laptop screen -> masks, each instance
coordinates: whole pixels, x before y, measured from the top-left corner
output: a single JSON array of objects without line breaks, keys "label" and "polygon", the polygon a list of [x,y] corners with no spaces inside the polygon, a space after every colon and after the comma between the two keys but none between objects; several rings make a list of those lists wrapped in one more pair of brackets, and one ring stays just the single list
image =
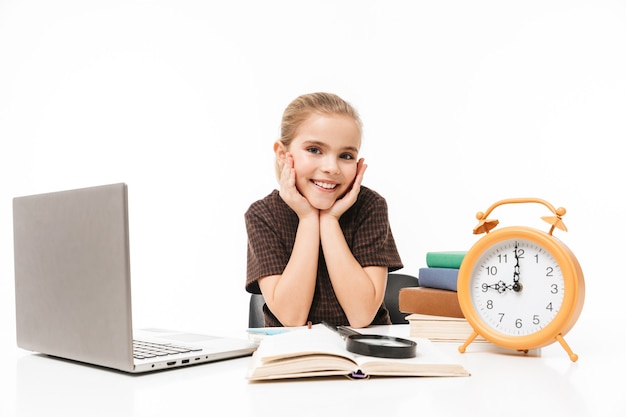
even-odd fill
[{"label": "laptop screen", "polygon": [[122,369],[132,366],[132,323],[127,204],[127,186],[121,183],[117,184],[13,198],[13,210],[17,343],[20,348],[61,357]]}]

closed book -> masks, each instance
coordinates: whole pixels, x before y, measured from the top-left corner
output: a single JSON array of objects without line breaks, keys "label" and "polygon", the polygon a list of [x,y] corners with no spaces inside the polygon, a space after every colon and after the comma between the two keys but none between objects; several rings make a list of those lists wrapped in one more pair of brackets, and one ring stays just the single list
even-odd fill
[{"label": "closed book", "polygon": [[426,253],[426,263],[428,267],[458,268],[459,269],[464,258],[466,254],[466,251],[431,251]]},{"label": "closed book", "polygon": [[[465,342],[474,330],[465,318],[447,317],[434,315],[412,314],[407,317],[410,328],[410,336],[416,338],[426,338],[432,341],[447,342]],[[485,340],[482,336],[478,335],[473,341],[484,342]]]},{"label": "closed book", "polygon": [[420,268],[418,271],[418,277],[420,286],[425,287],[441,289],[453,291],[457,291],[457,282],[459,269],[451,268],[427,267],[429,268]]},{"label": "closed book", "polygon": [[456,292],[452,291],[425,287],[407,287],[401,289],[399,293],[399,310],[405,313],[414,313],[452,317],[463,318],[464,316],[462,312]]},{"label": "closed book", "polygon": [[[464,343],[474,331],[470,324],[465,319],[417,314],[413,314],[406,317],[409,323],[409,331],[410,337],[419,340],[427,339],[436,344],[436,342]],[[479,351],[502,353],[509,355],[521,355],[527,357],[541,357],[542,349],[538,348],[526,350],[515,350],[497,346],[491,343],[487,343],[486,339],[479,334],[473,339],[472,343],[479,342]]]}]

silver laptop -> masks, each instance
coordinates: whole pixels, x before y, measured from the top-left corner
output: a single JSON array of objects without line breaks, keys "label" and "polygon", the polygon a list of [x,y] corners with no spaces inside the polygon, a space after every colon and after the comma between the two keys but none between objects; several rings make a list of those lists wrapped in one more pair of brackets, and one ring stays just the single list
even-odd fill
[{"label": "silver laptop", "polygon": [[240,339],[155,329],[134,330],[132,324],[127,185],[121,183],[13,198],[13,211],[17,345],[22,349],[132,373],[160,370],[251,355],[257,346],[245,338]]}]

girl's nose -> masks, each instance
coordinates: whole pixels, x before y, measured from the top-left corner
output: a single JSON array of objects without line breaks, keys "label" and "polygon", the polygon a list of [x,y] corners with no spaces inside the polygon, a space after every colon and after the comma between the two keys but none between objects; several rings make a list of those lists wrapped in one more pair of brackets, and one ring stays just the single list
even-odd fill
[{"label": "girl's nose", "polygon": [[340,172],[338,163],[337,162],[337,158],[329,155],[324,160],[322,167],[323,171],[326,172],[333,174],[336,174]]}]

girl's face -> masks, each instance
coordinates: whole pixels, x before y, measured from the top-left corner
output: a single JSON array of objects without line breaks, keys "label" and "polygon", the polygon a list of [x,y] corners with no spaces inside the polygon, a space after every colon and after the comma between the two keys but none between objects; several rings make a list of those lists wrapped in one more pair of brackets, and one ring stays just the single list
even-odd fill
[{"label": "girl's face", "polygon": [[356,123],[352,118],[342,115],[329,115],[313,114],[298,128],[297,134],[286,151],[293,155],[297,189],[310,203],[314,207],[321,210],[328,209],[349,190],[356,176],[358,157],[361,141],[360,131]]}]

